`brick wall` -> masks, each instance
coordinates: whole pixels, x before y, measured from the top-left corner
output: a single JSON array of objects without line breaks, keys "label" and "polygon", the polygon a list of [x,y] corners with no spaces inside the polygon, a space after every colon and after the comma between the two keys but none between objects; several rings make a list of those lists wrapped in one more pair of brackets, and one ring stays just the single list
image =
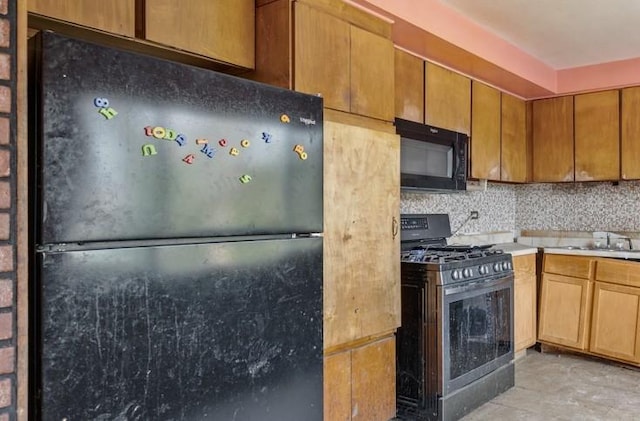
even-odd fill
[{"label": "brick wall", "polygon": [[16,222],[16,202],[15,198],[16,184],[16,74],[16,22],[16,7],[19,0],[0,0],[0,421],[16,420],[16,349],[17,341],[16,318],[16,261],[15,254],[17,237]]}]

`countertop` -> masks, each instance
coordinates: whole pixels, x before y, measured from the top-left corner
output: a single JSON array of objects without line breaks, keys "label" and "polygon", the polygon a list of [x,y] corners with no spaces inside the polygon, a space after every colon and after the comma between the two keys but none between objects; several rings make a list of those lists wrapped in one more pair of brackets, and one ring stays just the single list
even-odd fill
[{"label": "countertop", "polygon": [[527,245],[511,242],[507,243],[500,243],[496,244],[491,248],[496,249],[502,249],[505,253],[509,253],[513,256],[519,256],[523,255],[534,254],[538,252],[538,248],[533,246]]},{"label": "countertop", "polygon": [[544,247],[544,253],[551,254],[576,255],[577,256],[604,257],[632,260],[640,260],[640,250],[630,250],[596,249],[566,248],[568,247]]}]

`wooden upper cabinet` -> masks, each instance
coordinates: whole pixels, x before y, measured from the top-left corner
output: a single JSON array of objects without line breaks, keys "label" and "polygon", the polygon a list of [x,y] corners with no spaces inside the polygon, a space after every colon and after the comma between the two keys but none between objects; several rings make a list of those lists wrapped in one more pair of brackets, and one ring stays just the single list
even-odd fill
[{"label": "wooden upper cabinet", "polygon": [[496,89],[473,80],[472,85],[470,152],[471,150],[471,168],[470,177],[474,178],[494,180],[500,180],[501,170],[501,93]]},{"label": "wooden upper cabinet", "polygon": [[424,123],[424,61],[420,58],[398,49],[395,49],[395,116],[407,120]]},{"label": "wooden upper cabinet", "polygon": [[325,107],[349,113],[351,100],[349,63],[350,59],[350,43],[351,33],[349,23],[303,3],[294,3],[295,17],[294,65],[293,88],[298,91],[311,94],[318,94],[322,95]]},{"label": "wooden upper cabinet", "polygon": [[574,180],[574,153],[573,96],[565,96],[548,99],[533,101],[532,128],[533,141],[532,147],[533,171],[533,182],[565,182]]},{"label": "wooden upper cabinet", "polygon": [[620,179],[620,169],[619,90],[576,95],[574,99],[575,115],[575,181],[616,180]]},{"label": "wooden upper cabinet", "polygon": [[262,82],[322,96],[326,108],[392,122],[394,115],[394,51],[391,39],[391,24],[339,0],[275,0],[267,3],[259,3],[256,12],[256,69],[249,77]]},{"label": "wooden upper cabinet", "polygon": [[[255,6],[253,0],[196,0],[185,2],[180,2],[173,0],[145,0],[144,31],[147,40],[246,68],[253,68],[255,63],[254,57],[255,27]],[[92,4],[102,4],[92,0]],[[133,5],[135,1],[127,0]]]},{"label": "wooden upper cabinet", "polygon": [[351,101],[350,112],[355,114],[364,115],[387,121],[393,121],[395,113],[393,97],[394,99],[394,50],[392,41],[381,36],[352,25],[350,43],[350,93]]},{"label": "wooden upper cabinet", "polygon": [[527,113],[525,101],[508,94],[502,93],[501,110],[501,173],[500,180],[510,182],[524,182],[528,181],[530,157],[529,142],[527,134]]},{"label": "wooden upper cabinet", "polygon": [[28,0],[28,11],[34,13],[84,26],[128,37],[135,37],[135,0],[115,0],[103,2],[92,0]]},{"label": "wooden upper cabinet", "polygon": [[622,89],[621,98],[621,178],[625,180],[640,179],[640,87]]},{"label": "wooden upper cabinet", "polygon": [[431,63],[425,62],[425,123],[431,125],[463,133],[470,135],[471,107],[471,79]]}]

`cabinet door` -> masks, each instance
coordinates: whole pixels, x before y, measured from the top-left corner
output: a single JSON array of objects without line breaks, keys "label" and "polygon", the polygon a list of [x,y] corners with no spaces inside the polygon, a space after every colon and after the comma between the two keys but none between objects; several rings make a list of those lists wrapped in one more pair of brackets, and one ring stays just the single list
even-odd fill
[{"label": "cabinet door", "polygon": [[501,96],[499,90],[474,81],[472,82],[471,125],[470,147],[471,153],[471,177],[481,179],[500,180],[501,156]]},{"label": "cabinet door", "polygon": [[350,24],[337,18],[297,1],[294,5],[295,15],[295,38],[294,53],[295,79],[294,84],[295,90],[311,94],[321,94],[324,100],[324,106],[333,109],[350,113],[350,43],[351,33]]},{"label": "cabinet door", "polygon": [[347,350],[324,357],[323,397],[324,421],[347,421],[351,420],[352,385],[351,354],[351,350]]},{"label": "cabinet door", "polygon": [[135,0],[116,0],[104,2],[100,2],[93,0],[28,0],[28,11],[34,13],[92,28],[130,37],[135,37]]},{"label": "cabinet door", "polygon": [[350,52],[350,71],[351,97],[350,112],[392,122],[394,118],[394,72],[394,48],[391,40],[364,30],[355,26],[351,26]]},{"label": "cabinet door", "polygon": [[395,345],[395,337],[390,337],[356,349],[352,350],[352,389],[353,393],[352,410],[352,421],[388,421],[396,415],[396,383],[395,374],[396,370]]},{"label": "cabinet door", "polygon": [[574,155],[573,106],[573,96],[562,97],[533,101],[532,127],[533,137],[533,182],[565,182],[574,180]]},{"label": "cabinet door", "polygon": [[530,158],[530,153],[528,146],[526,124],[526,105],[525,101],[504,93],[502,93],[501,111],[502,115],[501,122],[501,180],[511,182],[526,182],[527,180]]},{"label": "cabinet door", "polygon": [[179,2],[172,0],[145,0],[145,38],[150,41],[187,51],[246,68],[253,68],[255,63],[255,6],[253,0],[196,0],[185,2]]},{"label": "cabinet door", "polygon": [[625,180],[640,179],[640,118],[637,117],[640,113],[640,87],[622,89],[621,100],[621,178]]},{"label": "cabinet door", "polygon": [[594,290],[593,307],[593,315],[591,331],[590,351],[596,353],[636,363],[640,363],[640,288],[596,282]]},{"label": "cabinet door", "polygon": [[619,91],[615,90],[595,93],[576,95],[574,100],[575,112],[575,181],[612,180],[618,180],[620,176],[619,103]]},{"label": "cabinet door", "polygon": [[589,322],[591,293],[593,282],[583,279],[544,273],[542,280],[538,339],[553,344],[561,345],[585,351],[587,345]]},{"label": "cabinet door", "polygon": [[373,335],[395,330],[400,324],[400,272],[399,239],[396,234],[399,215],[399,137],[394,134],[348,125],[325,121],[324,146],[324,345],[325,349]]},{"label": "cabinet door", "polygon": [[395,116],[404,119],[420,123],[424,123],[424,62],[421,58],[417,57],[396,48],[395,53]]},{"label": "cabinet door", "polygon": [[425,66],[425,123],[431,125],[464,133],[470,135],[471,91],[471,83],[470,79],[452,71],[427,62]]},{"label": "cabinet door", "polygon": [[536,278],[536,255],[530,255],[513,257],[514,274],[515,278],[514,285],[514,320],[515,352],[529,347],[535,344],[536,340],[537,291]]}]

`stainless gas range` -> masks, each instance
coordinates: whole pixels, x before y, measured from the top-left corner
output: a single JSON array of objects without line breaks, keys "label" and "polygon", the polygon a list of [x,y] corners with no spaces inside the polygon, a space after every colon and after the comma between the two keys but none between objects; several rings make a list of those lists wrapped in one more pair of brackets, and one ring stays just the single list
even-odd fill
[{"label": "stainless gas range", "polygon": [[456,420],[514,385],[513,346],[513,274],[511,255],[489,247],[449,246],[447,240],[451,233],[448,215],[432,214],[428,215],[401,215],[401,242],[402,326],[397,333],[397,395],[398,417],[402,419],[449,421]]}]

